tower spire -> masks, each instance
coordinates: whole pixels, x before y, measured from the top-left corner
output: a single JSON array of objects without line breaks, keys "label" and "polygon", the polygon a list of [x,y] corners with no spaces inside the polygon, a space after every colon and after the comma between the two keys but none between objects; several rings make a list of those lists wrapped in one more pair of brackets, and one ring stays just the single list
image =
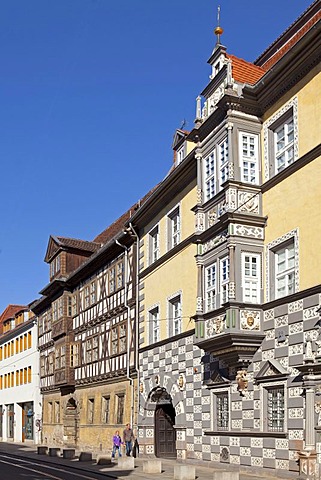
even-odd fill
[{"label": "tower spire", "polygon": [[217,25],[215,29],[214,28],[214,33],[217,37],[216,45],[220,45],[220,37],[223,32],[223,30],[220,25],[220,6],[218,6],[217,11]]}]

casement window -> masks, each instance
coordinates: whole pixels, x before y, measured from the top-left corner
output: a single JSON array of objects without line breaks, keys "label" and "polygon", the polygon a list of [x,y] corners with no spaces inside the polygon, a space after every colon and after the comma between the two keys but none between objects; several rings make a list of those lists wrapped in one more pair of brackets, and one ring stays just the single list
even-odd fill
[{"label": "casement window", "polygon": [[247,303],[260,303],[260,291],[261,285],[260,278],[260,255],[254,254],[242,253],[242,275],[243,297],[243,301]]},{"label": "casement window", "polygon": [[151,264],[157,260],[158,260],[159,256],[160,256],[159,237],[159,229],[158,225],[152,229],[149,233],[149,264]]},{"label": "casement window", "polygon": [[86,362],[89,363],[93,362],[98,361],[99,355],[99,346],[98,337],[97,335],[87,339],[86,344]]},{"label": "casement window", "polygon": [[54,419],[55,423],[60,423],[60,403],[59,401],[55,401],[54,406]]},{"label": "casement window", "polygon": [[279,126],[275,128],[274,133],[274,141],[275,163],[275,174],[278,173],[289,165],[294,162],[294,126],[293,115],[291,115],[282,122]]},{"label": "casement window", "polygon": [[240,156],[241,176],[241,180],[248,183],[255,184],[259,184],[259,163],[258,140],[258,135],[249,134],[240,132],[240,138],[239,142]]},{"label": "casement window", "polygon": [[70,349],[70,366],[75,368],[79,366],[79,354],[80,348],[78,343],[74,343],[76,344],[71,344]]},{"label": "casement window", "polygon": [[114,293],[116,288],[116,280],[115,267],[113,267],[109,269],[108,274],[109,293],[110,294]]},{"label": "casement window", "polygon": [[119,262],[116,266],[117,282],[117,289],[121,289],[124,285],[124,264],[123,262]]},{"label": "casement window", "polygon": [[44,316],[43,314],[40,318],[39,316],[38,323],[38,335],[41,336],[43,335],[44,327],[43,329],[44,321]]},{"label": "casement window", "polygon": [[127,347],[127,327],[125,323],[124,323],[116,325],[112,328],[111,333],[111,351],[112,355],[120,354],[125,352]]},{"label": "casement window", "polygon": [[298,142],[298,97],[294,97],[263,124],[264,138],[264,153],[265,175],[265,181],[276,175],[297,160],[299,155]]},{"label": "casement window", "polygon": [[215,408],[214,417],[214,428],[218,430],[229,430],[230,413],[229,410],[229,395],[227,391],[222,391],[224,392],[219,392],[214,394],[214,410]]},{"label": "casement window", "polygon": [[94,422],[94,398],[90,398],[88,399],[87,412],[87,421],[89,424],[93,424]]},{"label": "casement window", "polygon": [[58,300],[58,319],[62,318],[64,313],[64,298],[62,297],[61,296]]},{"label": "casement window", "polygon": [[52,319],[54,322],[58,320],[58,306],[57,301],[56,301],[52,303]]},{"label": "casement window", "polygon": [[205,285],[206,307],[206,311],[208,312],[212,310],[215,310],[216,306],[216,264],[213,264],[205,269]]},{"label": "casement window", "polygon": [[228,145],[228,141],[226,137],[219,145],[218,147],[219,157],[219,180],[220,188],[224,182],[228,180],[229,176],[229,158]]},{"label": "casement window", "polygon": [[176,151],[175,158],[176,162],[175,160],[176,165],[179,165],[183,160],[185,156],[185,144],[182,146]]},{"label": "casement window", "polygon": [[116,424],[118,425],[122,425],[124,422],[124,413],[125,399],[125,395],[123,394],[117,394],[116,397]]},{"label": "casement window", "polygon": [[46,356],[41,356],[40,359],[40,376],[43,377],[44,377],[46,372],[45,372]]},{"label": "casement window", "polygon": [[76,316],[78,313],[78,293],[74,293],[72,296],[72,316]]},{"label": "casement window", "polygon": [[227,257],[223,257],[225,258],[220,259],[219,264],[220,262],[220,303],[221,305],[227,302],[228,300],[228,295],[229,273],[229,258]]},{"label": "casement window", "polygon": [[49,355],[49,367],[48,374],[51,375],[54,373],[54,352],[50,352]]},{"label": "casement window", "polygon": [[294,240],[286,245],[280,247],[274,251],[275,263],[275,298],[280,298],[291,294],[295,292],[295,257]]},{"label": "casement window", "polygon": [[215,196],[216,192],[216,165],[215,150],[205,158],[204,163],[204,200],[205,202]]},{"label": "casement window", "polygon": [[180,294],[172,299],[168,302],[169,325],[169,334],[170,336],[174,335],[178,335],[182,330],[181,306],[181,299]]},{"label": "casement window", "polygon": [[110,411],[110,396],[103,396],[102,398],[102,402],[101,419],[102,423],[107,424],[109,423]]},{"label": "casement window", "polygon": [[50,424],[52,424],[53,420],[53,404],[51,401],[47,403],[47,422]]},{"label": "casement window", "polygon": [[160,339],[160,332],[159,313],[159,309],[160,308],[156,307],[149,311],[149,330],[150,336],[149,334],[150,339],[150,343],[155,343],[159,341]]},{"label": "casement window", "polygon": [[181,232],[181,227],[180,208],[178,205],[168,216],[168,230],[169,234],[168,239],[169,248],[172,248],[176,246],[180,242]]},{"label": "casement window", "polygon": [[55,369],[58,370],[66,367],[66,346],[67,345],[63,344],[61,345],[56,346],[55,351]]},{"label": "casement window", "polygon": [[266,411],[267,427],[267,431],[272,432],[283,432],[285,429],[285,404],[284,385],[277,385],[279,386],[266,387]]},{"label": "casement window", "polygon": [[47,313],[47,331],[50,331],[51,330],[52,322],[52,312],[50,309]]}]

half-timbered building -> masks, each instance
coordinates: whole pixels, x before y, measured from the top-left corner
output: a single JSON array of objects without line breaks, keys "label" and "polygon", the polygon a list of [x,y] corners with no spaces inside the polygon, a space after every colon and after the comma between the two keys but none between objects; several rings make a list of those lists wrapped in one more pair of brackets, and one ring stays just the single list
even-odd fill
[{"label": "half-timbered building", "polygon": [[116,428],[120,430],[127,422],[135,423],[135,394],[137,370],[135,338],[136,334],[136,296],[135,273],[136,256],[135,235],[123,231],[124,222],[130,218],[130,212],[127,212],[91,242],[54,236],[50,237],[45,259],[50,268],[50,283],[41,291],[42,297],[33,304],[32,308],[39,320],[40,385],[43,396],[43,443],[97,449],[111,447],[112,434]]}]

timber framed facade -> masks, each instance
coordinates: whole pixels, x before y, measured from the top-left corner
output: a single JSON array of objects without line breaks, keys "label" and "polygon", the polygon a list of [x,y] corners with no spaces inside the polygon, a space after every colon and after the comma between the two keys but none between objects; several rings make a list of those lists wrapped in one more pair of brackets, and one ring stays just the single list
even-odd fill
[{"label": "timber framed facade", "polygon": [[50,283],[41,291],[42,297],[31,306],[38,318],[38,328],[40,359],[40,386],[43,397],[43,423],[42,440],[44,444],[96,449],[107,449],[115,429],[121,430],[127,423],[136,423],[135,400],[134,394],[137,376],[136,343],[136,287],[135,283],[136,255],[135,236],[123,231],[124,221],[130,214],[126,214],[90,242],[60,237],[50,237],[45,260],[50,266]]}]

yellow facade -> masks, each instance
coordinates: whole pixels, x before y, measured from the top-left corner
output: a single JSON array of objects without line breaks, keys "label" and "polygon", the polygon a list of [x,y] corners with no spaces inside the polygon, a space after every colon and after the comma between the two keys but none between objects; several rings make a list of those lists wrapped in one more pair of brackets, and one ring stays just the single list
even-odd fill
[{"label": "yellow facade", "polygon": [[[168,299],[180,291],[182,304],[182,333],[194,328],[194,323],[190,317],[195,314],[196,300],[197,273],[195,263],[196,245],[188,243],[187,245],[174,254],[166,258],[148,274],[143,277],[144,291],[145,320],[146,324],[145,332],[149,332],[148,318],[148,311],[153,305],[158,304],[159,309],[160,327],[160,340],[168,338]],[[183,190],[164,208],[156,215],[153,221],[148,224],[144,230],[143,237],[143,255],[146,260],[148,257],[148,247],[149,247],[148,236],[149,232],[157,223],[159,227],[160,237],[159,241],[160,245],[160,259],[164,254],[168,252],[167,245],[167,217],[169,212],[178,204],[180,205],[181,217],[181,236],[180,243],[192,235],[195,229],[195,216],[191,209],[196,205],[196,188],[195,181]],[[143,346],[149,344],[145,335]]]}]

